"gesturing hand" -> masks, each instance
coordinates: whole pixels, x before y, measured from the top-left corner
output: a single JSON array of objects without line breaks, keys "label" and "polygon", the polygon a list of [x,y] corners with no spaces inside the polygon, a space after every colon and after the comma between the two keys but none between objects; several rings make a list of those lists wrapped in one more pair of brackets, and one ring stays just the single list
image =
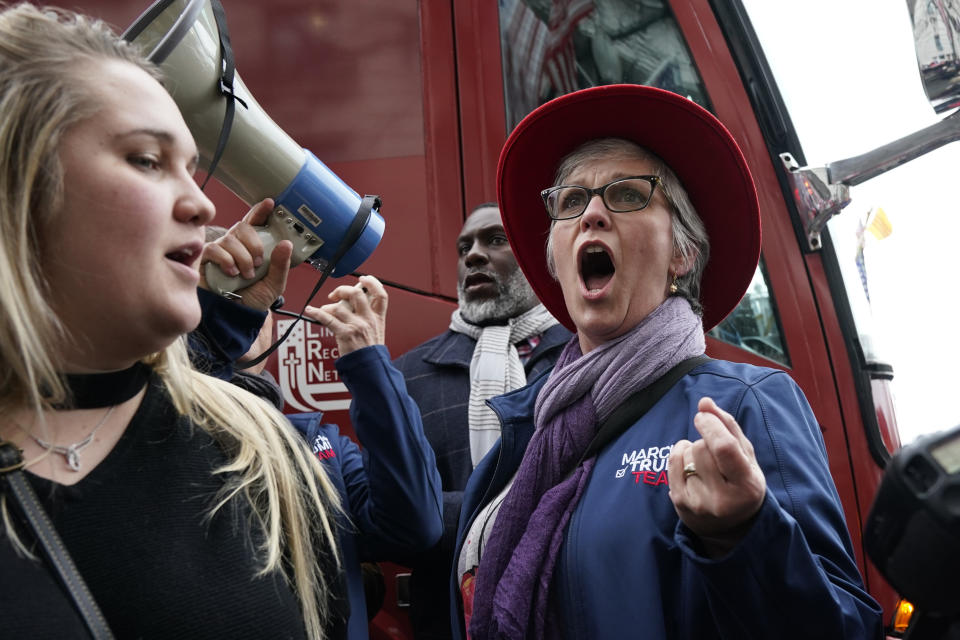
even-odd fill
[{"label": "gesturing hand", "polygon": [[373,276],[365,275],[360,277],[358,282],[355,286],[340,285],[327,296],[332,302],[319,308],[308,306],[304,311],[304,315],[319,322],[334,333],[341,356],[363,347],[385,343],[385,322],[388,300],[388,296],[382,284]]},{"label": "gesturing hand", "polygon": [[669,494],[678,515],[685,525],[701,539],[709,555],[716,556],[728,552],[745,534],[751,520],[763,503],[766,490],[765,478],[756,460],[753,447],[734,418],[717,406],[711,398],[705,397],[699,401],[693,424],[703,438],[696,441],[680,440],[673,447],[668,464]]}]

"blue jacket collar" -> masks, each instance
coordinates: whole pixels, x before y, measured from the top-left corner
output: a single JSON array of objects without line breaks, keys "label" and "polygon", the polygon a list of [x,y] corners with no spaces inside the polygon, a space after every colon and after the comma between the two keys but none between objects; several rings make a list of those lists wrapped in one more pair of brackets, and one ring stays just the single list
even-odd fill
[{"label": "blue jacket collar", "polygon": [[[551,369],[542,372],[525,386],[502,395],[486,400],[488,404],[500,418],[502,424],[521,422],[533,422],[533,413],[537,396],[549,377]],[[503,416],[510,416],[506,421]]]}]

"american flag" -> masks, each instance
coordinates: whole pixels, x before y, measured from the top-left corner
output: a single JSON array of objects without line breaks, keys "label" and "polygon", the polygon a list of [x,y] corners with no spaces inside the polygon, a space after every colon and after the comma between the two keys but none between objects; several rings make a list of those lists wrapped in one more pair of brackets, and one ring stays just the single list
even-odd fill
[{"label": "american flag", "polygon": [[866,270],[864,249],[866,240],[865,236],[865,232],[867,228],[866,222],[872,213],[872,209],[867,214],[864,220],[858,221],[856,233],[856,251],[854,259],[867,302],[871,303],[867,280],[867,270]]},{"label": "american flag", "polygon": [[513,125],[539,105],[541,95],[545,94],[549,85],[557,95],[577,90],[576,62],[572,35],[578,23],[594,9],[593,0],[558,0],[551,5],[548,23],[544,23],[523,0],[501,0],[500,11],[502,31],[505,39],[504,47],[506,54],[504,62],[509,108],[508,118]]},{"label": "american flag", "polygon": [[868,303],[871,303],[867,280],[867,273],[865,263],[864,248],[861,244],[857,249],[855,257],[855,262],[865,296]]}]

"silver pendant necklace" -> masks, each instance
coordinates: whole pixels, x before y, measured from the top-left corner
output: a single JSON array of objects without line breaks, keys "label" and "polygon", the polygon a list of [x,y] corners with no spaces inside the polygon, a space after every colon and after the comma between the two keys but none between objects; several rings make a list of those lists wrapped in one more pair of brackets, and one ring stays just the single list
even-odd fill
[{"label": "silver pendant necklace", "polygon": [[103,417],[84,439],[71,445],[59,445],[50,443],[42,439],[31,433],[27,432],[36,443],[43,448],[63,456],[72,471],[77,472],[81,469],[79,453],[92,442],[95,435],[100,428],[104,425],[117,405],[113,405],[107,411]]}]

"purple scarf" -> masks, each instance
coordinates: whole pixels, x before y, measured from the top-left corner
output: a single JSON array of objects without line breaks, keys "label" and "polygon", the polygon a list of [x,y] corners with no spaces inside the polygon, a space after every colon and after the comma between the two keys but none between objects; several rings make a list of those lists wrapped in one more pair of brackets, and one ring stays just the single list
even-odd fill
[{"label": "purple scarf", "polygon": [[537,398],[534,412],[535,432],[529,443],[510,490],[499,511],[478,570],[470,632],[471,640],[492,640],[561,637],[554,621],[547,618],[551,581],[566,527],[590,476],[595,457],[574,468],[602,422],[631,394],[649,385],[683,360],[704,353],[705,345],[701,321],[683,298],[669,297],[631,331],[583,355],[576,335],[566,346]]}]

